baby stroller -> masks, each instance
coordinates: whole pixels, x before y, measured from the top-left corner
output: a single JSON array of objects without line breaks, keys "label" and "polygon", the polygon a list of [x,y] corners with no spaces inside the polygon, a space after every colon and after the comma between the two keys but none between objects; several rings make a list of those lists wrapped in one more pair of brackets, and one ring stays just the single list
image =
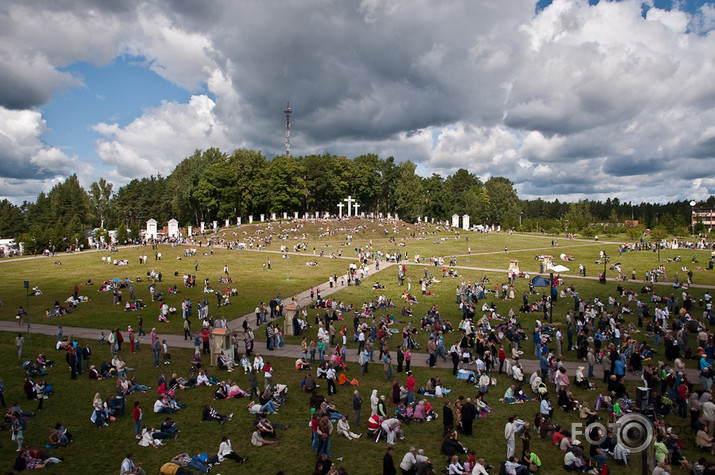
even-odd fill
[{"label": "baby stroller", "polygon": [[25,371],[25,376],[33,377],[38,376],[42,376],[47,374],[46,368],[42,368],[34,362],[28,360],[23,363],[22,366]]},{"label": "baby stroller", "polygon": [[369,437],[377,443],[384,434],[384,431],[381,426],[381,421],[378,415],[376,414],[370,417],[367,424]]},{"label": "baby stroller", "polygon": [[272,396],[272,400],[279,405],[283,406],[286,402],[286,398],[288,389],[286,385],[282,384],[276,384],[273,390]]},{"label": "baby stroller", "polygon": [[408,343],[410,348],[411,348],[419,350],[420,348],[420,344],[411,336],[409,336],[408,339]]}]

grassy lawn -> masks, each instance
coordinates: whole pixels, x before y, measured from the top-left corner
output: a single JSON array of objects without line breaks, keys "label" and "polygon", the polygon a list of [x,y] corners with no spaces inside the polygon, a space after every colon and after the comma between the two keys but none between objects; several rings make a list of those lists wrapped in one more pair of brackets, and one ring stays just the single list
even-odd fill
[{"label": "grassy lawn", "polygon": [[[1,261],[6,278],[0,284],[0,319],[13,321],[17,307],[27,305],[23,280],[39,286],[45,294],[29,298],[31,321],[100,328],[136,324],[136,314],[112,305],[112,293],[97,292],[100,282],[116,277],[144,280],[135,284],[136,294],[151,306],[143,313],[147,332],[156,322],[157,308],[150,303],[146,273],[152,269],[163,274],[160,291],[177,284],[181,293],[167,296],[169,304],[179,307],[182,299],[189,296],[195,305],[203,296],[203,279],[207,277],[215,284],[227,264],[239,295],[232,298],[232,304],[215,313],[216,296],[207,295],[212,315],[224,314],[228,320],[251,312],[258,302],[279,294],[285,297],[326,281],[329,274],[343,274],[351,260],[314,257],[312,253],[343,251],[343,257],[355,258],[353,248],[370,246],[383,252],[407,251],[411,261],[417,253],[424,257],[457,255],[459,266],[504,269],[500,272],[460,269],[460,278],[444,278],[430,288],[435,295],[421,297],[418,283],[424,264],[406,266],[420,304],[412,306],[415,324],[433,303],[456,325],[461,316],[455,302],[455,287],[464,280],[473,282],[486,275],[490,280],[489,289],[503,282],[509,259],[519,259],[522,270],[532,273],[539,270],[534,254],[572,254],[575,260],[564,264],[572,270],[563,275],[567,285],[573,285],[583,298],[615,296],[616,282],[611,280],[604,286],[593,280],[575,278],[579,262],[586,264],[588,276],[602,271],[593,262],[602,248],[629,273],[635,267],[639,277],[657,265],[657,255],[651,252],[634,252],[618,256],[616,245],[560,239],[559,248],[551,248],[551,236],[537,236],[467,233],[456,239],[454,233],[436,230],[434,226],[408,226],[386,229],[376,223],[351,232],[352,242],[336,224],[320,223],[297,228],[245,227],[248,237],[275,233],[269,251],[307,241],[307,251],[283,260],[280,254],[251,251],[230,251],[216,246],[213,254],[204,255],[204,245],[196,258],[183,258],[183,248],[161,245],[162,261],[155,261],[152,247],[123,248],[109,256],[130,260],[126,267],[101,264],[102,253],[88,252],[64,257]],[[223,425],[199,422],[202,404],[211,401],[212,389],[200,388],[179,392],[178,399],[189,407],[174,416],[181,431],[180,437],[155,450],[137,446],[130,413],[103,429],[96,429],[90,421],[92,396],[99,391],[104,398],[114,393],[115,380],[89,381],[85,373],[72,382],[61,352],[54,351],[54,337],[33,335],[26,340],[24,354],[31,358],[41,351],[58,361],[45,378],[56,389],[43,411],[29,421],[24,445],[35,448],[45,445],[50,428],[62,421],[77,442],[55,452],[67,459],[63,465],[48,469],[57,473],[116,473],[125,452],[132,451],[149,473],[157,473],[159,466],[179,452],[216,452],[222,435],[231,437],[236,452],[250,460],[238,470],[229,461],[216,468],[215,473],[274,473],[281,468],[288,473],[310,473],[315,459],[310,447],[308,396],[298,389],[304,374],[293,370],[293,360],[274,359],[274,381],[289,384],[288,405],[271,419],[292,426],[281,434],[279,447],[250,447],[251,417],[244,408],[246,399],[214,402],[220,413],[236,413],[233,422]],[[515,414],[530,422],[538,409],[535,403],[507,406],[497,401],[506,390],[507,378],[502,376],[486,398],[495,411],[487,418],[476,421],[474,435],[462,441],[493,465],[504,459],[503,427],[508,415]],[[137,399],[143,403],[146,423],[159,425],[161,418],[151,412],[158,375],[164,370],[187,374],[190,350],[173,349],[173,365],[154,368],[152,355],[145,344],[137,355],[124,354],[139,382],[153,387],[149,392],[128,397],[128,408]],[[381,461],[386,445],[365,439],[351,442],[336,434],[332,442],[333,460],[353,474],[381,474]],[[382,293],[396,302],[395,317],[400,318],[402,287],[397,287],[395,266],[366,279],[361,286],[342,289],[332,297],[358,306]],[[25,400],[22,386],[24,381],[14,345],[14,334],[4,332],[0,338],[0,374],[6,385],[5,398],[8,405],[18,399],[25,411],[35,410],[36,402]],[[407,439],[395,447],[396,463],[411,445],[423,448],[438,470],[444,468],[439,453],[442,432],[441,403],[431,399],[441,419],[405,428]],[[74,285],[92,279],[94,287],[81,287],[80,294],[91,298],[72,314],[52,320],[44,318],[44,309],[70,296]],[[475,388],[454,379],[449,370],[418,368],[414,370],[418,384],[423,385],[429,377],[440,376],[453,391],[448,398],[475,396]],[[363,404],[363,422],[369,414],[369,394],[374,387],[390,398],[391,382],[384,382],[380,365],[373,365],[366,376],[359,378]],[[693,254],[704,267],[710,254],[703,251],[660,251],[670,281],[683,264],[690,268]],[[543,460],[546,474],[561,471],[562,454],[533,433],[531,447]],[[16,447],[6,429],[0,443],[0,469],[10,472]],[[505,301],[489,296],[487,302],[496,304],[501,314],[518,309],[527,279],[517,280],[515,301]],[[352,388],[341,387],[332,402],[352,420]],[[554,310],[554,322],[562,321],[566,312],[573,307],[572,299],[559,299]],[[94,364],[109,358],[109,348],[91,340]],[[182,333],[179,314],[159,329],[163,332]],[[715,284],[713,272],[695,270],[695,283]],[[187,289],[180,284],[183,273],[197,274],[197,288]],[[578,399],[594,404],[598,391],[574,390]],[[576,421],[576,414],[557,413],[555,420],[564,426]],[[521,316],[522,325],[531,330],[537,314]],[[244,388],[248,378],[239,370],[230,375]],[[644,282],[625,282],[623,286],[639,292]],[[686,454],[691,461],[704,454],[688,448]],[[376,279],[388,287],[382,291],[371,290]],[[524,342],[525,356],[534,353],[530,340]],[[691,287],[690,291],[698,300],[706,291]],[[684,262],[666,263],[666,258],[680,255]],[[268,258],[273,262],[271,272],[261,268]],[[140,265],[137,256],[147,254],[149,263]],[[656,287],[662,295],[673,291],[672,287]],[[441,268],[427,265],[430,272],[441,275]],[[349,359],[354,360],[355,345],[350,342]],[[692,447],[692,435],[683,435],[686,445]],[[612,466],[612,473],[626,473],[625,468]],[[421,332],[417,338],[425,346],[427,333]],[[306,267],[308,261],[318,260],[319,267]],[[350,367],[348,375],[358,377],[357,368]],[[455,338],[447,334],[445,344],[450,346]],[[287,343],[298,343],[297,337],[286,337]],[[199,261],[199,270],[194,272],[194,259]],[[54,260],[62,260],[62,266],[53,266]],[[630,470],[641,467],[635,460]],[[390,346],[399,345],[398,337]]]}]

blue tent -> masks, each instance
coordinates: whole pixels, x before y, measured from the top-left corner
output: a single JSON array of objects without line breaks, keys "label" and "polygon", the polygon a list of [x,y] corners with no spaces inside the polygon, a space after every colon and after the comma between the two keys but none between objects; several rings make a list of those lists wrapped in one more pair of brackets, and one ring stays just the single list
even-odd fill
[{"label": "blue tent", "polygon": [[531,280],[531,285],[534,287],[549,287],[551,284],[549,279],[539,275],[538,275]]}]

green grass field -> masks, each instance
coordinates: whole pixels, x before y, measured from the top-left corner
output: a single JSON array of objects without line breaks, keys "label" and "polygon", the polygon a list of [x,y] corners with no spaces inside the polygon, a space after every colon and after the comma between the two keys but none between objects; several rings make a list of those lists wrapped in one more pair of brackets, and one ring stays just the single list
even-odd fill
[{"label": "green grass field", "polygon": [[[291,248],[299,242],[307,242],[309,251],[283,260],[280,254],[251,251],[230,251],[216,247],[212,255],[203,255],[204,248],[199,248],[199,272],[194,272],[194,258],[183,258],[182,247],[159,246],[164,259],[155,262],[151,247],[123,248],[111,258],[128,258],[130,265],[123,267],[101,264],[102,253],[86,252],[74,255],[0,262],[5,277],[0,284],[0,319],[14,322],[16,307],[28,305],[23,280],[40,287],[44,294],[28,298],[32,322],[103,328],[136,324],[136,314],[112,305],[111,293],[97,292],[99,282],[116,277],[145,281],[135,284],[137,295],[151,306],[143,313],[147,332],[154,324],[158,310],[151,305],[145,273],[153,269],[164,274],[159,290],[177,284],[181,293],[168,296],[169,303],[178,307],[182,298],[202,299],[203,278],[208,277],[214,284],[227,264],[239,295],[220,311],[228,320],[251,312],[258,302],[279,294],[285,297],[325,282],[329,274],[342,274],[352,260],[313,257],[313,246],[328,253],[343,248],[343,257],[355,258],[353,248],[368,246],[386,252],[407,251],[411,261],[417,253],[424,257],[457,255],[459,266],[499,269],[503,272],[460,269],[461,278],[446,278],[432,286],[433,296],[418,296],[420,304],[412,306],[416,322],[433,303],[455,324],[461,316],[454,302],[455,288],[462,280],[473,282],[486,274],[492,287],[504,280],[509,259],[519,259],[521,269],[533,273],[539,269],[534,254],[573,254],[575,260],[566,264],[572,271],[563,274],[567,285],[574,285],[582,298],[605,297],[615,292],[616,282],[601,285],[595,280],[572,278],[582,260],[591,276],[600,271],[593,263],[602,248],[628,271],[634,267],[640,276],[657,265],[657,255],[651,252],[632,252],[619,257],[615,244],[560,240],[559,248],[551,249],[551,237],[470,233],[459,236],[427,226],[403,226],[386,236],[382,227],[367,224],[349,243],[340,231],[319,239],[329,225],[306,225],[296,232],[286,231],[287,240],[274,239],[268,250],[279,251],[281,243]],[[137,446],[130,413],[103,429],[96,429],[90,421],[92,396],[99,391],[105,398],[114,392],[115,380],[93,382],[84,375],[72,382],[62,353],[53,350],[55,337],[32,335],[25,342],[24,355],[34,357],[40,350],[58,362],[45,378],[56,389],[43,411],[29,421],[24,445],[35,448],[43,446],[54,423],[62,422],[74,436],[76,443],[54,452],[66,458],[65,464],[47,469],[57,473],[116,473],[125,452],[132,451],[149,473],[157,473],[161,464],[180,452],[216,452],[222,435],[230,436],[236,451],[250,460],[239,468],[229,461],[215,468],[215,473],[274,473],[281,469],[290,474],[310,474],[315,460],[310,444],[308,396],[298,389],[304,374],[293,369],[293,360],[274,359],[274,381],[289,384],[288,405],[271,419],[292,426],[281,434],[278,447],[250,447],[251,417],[244,408],[246,400],[217,401],[213,404],[221,413],[236,413],[233,422],[223,425],[199,422],[202,404],[211,401],[212,389],[200,388],[179,392],[178,399],[189,406],[174,417],[182,431],[179,438],[157,449]],[[531,422],[537,409],[536,403],[508,406],[498,402],[507,385],[506,377],[499,377],[499,386],[491,389],[487,399],[495,411],[487,418],[476,421],[474,436],[464,438],[463,442],[494,466],[506,456],[502,430],[507,417],[514,413]],[[191,350],[174,349],[172,365],[155,368],[146,344],[136,355],[124,354],[139,382],[153,387],[149,392],[128,397],[128,408],[136,398],[143,403],[146,424],[159,424],[162,418],[151,412],[158,375],[165,370],[186,374]],[[381,474],[381,461],[386,445],[364,438],[351,442],[335,434],[332,443],[332,459],[352,474]],[[6,384],[5,398],[8,405],[17,399],[25,411],[34,410],[37,402],[23,399],[23,372],[17,359],[13,333],[3,333],[0,343],[0,375]],[[405,428],[407,439],[398,443],[394,454],[397,464],[409,446],[422,447],[440,471],[444,460],[440,454],[442,419]],[[396,286],[396,266],[368,277],[360,287],[346,287],[332,297],[358,306],[379,294],[370,288],[376,279],[388,287],[380,292],[395,300],[398,319],[403,288]],[[44,309],[70,296],[74,285],[89,279],[96,285],[81,288],[80,294],[91,298],[75,312],[60,319],[44,319]],[[455,379],[447,369],[414,368],[420,386],[430,377],[439,376],[452,391],[448,398],[475,396],[475,388]],[[390,398],[391,382],[383,382],[381,365],[373,365],[368,375],[359,378],[363,404],[363,422],[369,414],[369,394],[374,387]],[[670,278],[695,255],[705,267],[710,253],[703,251],[661,251],[661,259]],[[533,434],[530,448],[544,461],[544,473],[561,472],[562,457],[559,451]],[[10,473],[16,447],[6,429],[0,436],[0,470]],[[332,402],[352,420],[352,388],[341,387]],[[527,279],[518,279],[515,302],[494,300],[502,314],[519,307]],[[554,311],[554,322],[562,321],[567,310],[574,305],[570,299],[559,299]],[[109,348],[89,341],[95,351],[92,360],[96,365],[109,358]],[[407,271],[413,282],[413,293],[420,294],[417,281],[425,265],[407,265]],[[158,330],[165,333],[181,333],[181,319],[179,314]],[[713,272],[695,270],[695,283],[715,284]],[[222,378],[230,376],[245,388],[247,378],[238,370],[229,375],[213,369],[209,372]],[[197,288],[184,289],[180,277],[188,271],[197,275]],[[593,404],[599,392],[575,390],[577,397]],[[555,420],[564,426],[576,421],[575,414],[556,413]],[[522,324],[531,330],[535,315],[522,316]],[[685,452],[690,460],[697,459],[703,452],[690,448]],[[624,286],[640,292],[643,282],[627,282]],[[690,291],[698,300],[706,290],[691,287]],[[667,257],[679,256],[684,260],[679,263],[665,263]],[[138,264],[139,254],[150,256],[147,265]],[[267,258],[272,260],[272,271],[261,269]],[[525,356],[533,353],[533,346],[525,341]],[[319,267],[305,267],[307,260],[318,260]],[[215,296],[206,296],[215,315]],[[612,473],[627,473],[625,468],[612,466]],[[660,293],[671,293],[672,287],[658,287]],[[684,435],[685,443],[692,448],[692,436]],[[428,271],[438,274],[442,269],[428,265]],[[358,377],[357,368],[350,367],[348,375]],[[430,400],[441,415],[441,403]],[[354,344],[350,343],[350,359],[354,359]],[[297,343],[296,337],[286,337],[287,343]],[[635,459],[630,470],[641,468]],[[448,334],[444,342],[449,346],[453,340]],[[420,333],[420,342],[425,344],[426,334]],[[59,258],[63,266],[52,265]],[[510,253],[504,254],[505,242]]]}]

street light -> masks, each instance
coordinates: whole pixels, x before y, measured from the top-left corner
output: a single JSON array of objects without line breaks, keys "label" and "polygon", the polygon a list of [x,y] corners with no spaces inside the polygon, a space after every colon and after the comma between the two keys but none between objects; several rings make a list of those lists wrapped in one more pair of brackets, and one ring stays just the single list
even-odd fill
[{"label": "street light", "polygon": [[26,291],[26,309],[24,317],[26,319],[27,325],[27,333],[29,337],[30,331],[30,327],[29,306],[29,295],[30,281],[28,280],[24,280],[24,287]]},{"label": "street light", "polygon": [[695,213],[696,215],[694,208],[696,204],[697,203],[693,200],[689,203],[691,207],[691,218],[692,234],[694,238]]}]

